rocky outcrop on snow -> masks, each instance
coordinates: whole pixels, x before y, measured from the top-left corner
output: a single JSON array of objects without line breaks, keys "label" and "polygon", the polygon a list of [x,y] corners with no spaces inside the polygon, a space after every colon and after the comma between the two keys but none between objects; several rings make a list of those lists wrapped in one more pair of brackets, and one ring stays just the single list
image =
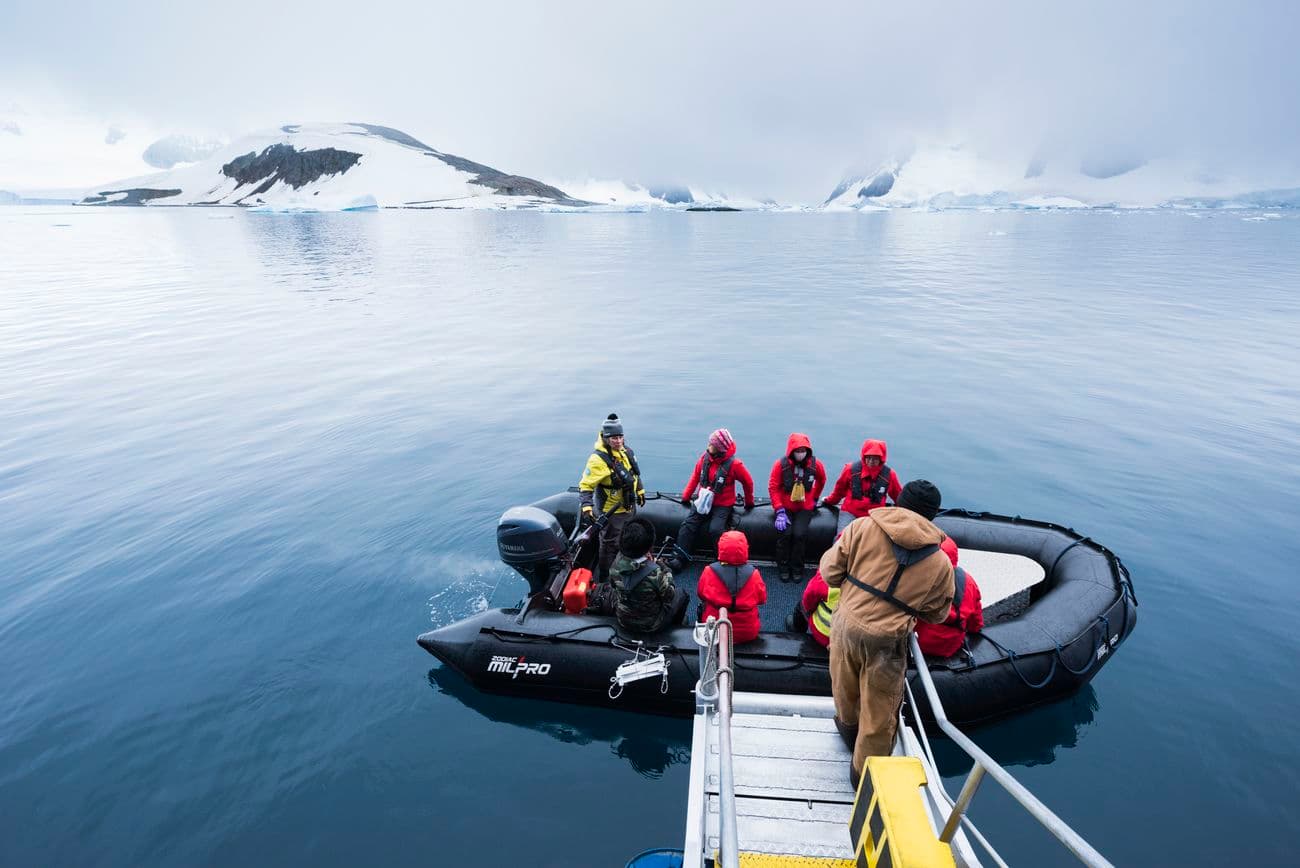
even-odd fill
[{"label": "rocky outcrop on snow", "polygon": [[278,144],[267,147],[259,153],[249,152],[235,158],[221,167],[222,174],[235,180],[241,187],[257,185],[245,198],[266,193],[277,183],[282,183],[295,190],[327,177],[344,173],[354,166],[362,156],[358,153],[330,148],[299,150],[287,144]]}]

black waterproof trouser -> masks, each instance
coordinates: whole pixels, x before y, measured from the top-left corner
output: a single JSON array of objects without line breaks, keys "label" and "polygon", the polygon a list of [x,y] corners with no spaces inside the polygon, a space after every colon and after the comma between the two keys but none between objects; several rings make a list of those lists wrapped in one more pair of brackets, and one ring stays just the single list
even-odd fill
[{"label": "black waterproof trouser", "polygon": [[609,569],[618,552],[619,539],[624,526],[635,514],[635,508],[626,512],[618,513],[608,513],[606,522],[599,532],[598,539],[599,552],[597,581],[605,581],[608,576]]},{"label": "black waterproof trouser", "polygon": [[778,564],[784,564],[797,571],[803,568],[805,553],[805,544],[810,524],[814,514],[814,510],[801,510],[792,512],[786,511],[790,522],[785,531],[779,533],[776,543],[776,560]]},{"label": "black waterproof trouser", "polygon": [[676,536],[674,554],[683,560],[689,561],[700,529],[707,524],[708,544],[708,552],[715,555],[718,538],[729,528],[734,507],[728,506],[723,507],[715,506],[708,515],[703,515],[694,510],[690,514],[682,523]]},{"label": "black waterproof trouser", "polygon": [[674,595],[664,627],[669,629],[682,624],[691,598],[690,594],[681,588],[675,588]]}]

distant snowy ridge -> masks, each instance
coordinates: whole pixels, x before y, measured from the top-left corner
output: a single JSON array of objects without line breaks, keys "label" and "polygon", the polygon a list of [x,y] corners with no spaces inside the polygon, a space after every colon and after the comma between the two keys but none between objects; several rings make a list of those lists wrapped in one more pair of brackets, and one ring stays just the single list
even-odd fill
[{"label": "distant snowy ridge", "polygon": [[211,151],[203,160],[162,172],[99,186],[79,203],[87,205],[228,205],[270,210],[349,210],[378,207],[429,208],[571,208],[591,205],[553,186],[439,151],[394,128],[362,123],[324,124],[289,124],[277,129],[253,134]]},{"label": "distant snowy ridge", "polygon": [[889,208],[937,209],[962,208],[1054,209],[1069,208],[1211,208],[1300,207],[1300,178],[1293,179],[1297,187],[1279,187],[1259,179],[1210,177],[1199,167],[1170,159],[1144,160],[1127,156],[1107,159],[1049,160],[1037,154],[1016,158],[992,158],[960,146],[920,146],[904,158],[887,161],[874,170],[849,172],[819,207],[823,210],[877,210]]},{"label": "distant snowy ridge", "polygon": [[555,181],[554,183],[579,198],[601,208],[617,210],[717,210],[724,209],[747,210],[777,210],[786,208],[772,200],[730,195],[722,192],[709,191],[696,186],[677,184],[641,184],[624,180],[588,179]]}]

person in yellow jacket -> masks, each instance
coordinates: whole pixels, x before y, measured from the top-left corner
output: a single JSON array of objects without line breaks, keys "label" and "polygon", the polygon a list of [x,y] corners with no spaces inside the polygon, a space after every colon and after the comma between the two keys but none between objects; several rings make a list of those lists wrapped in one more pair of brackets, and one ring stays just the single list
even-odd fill
[{"label": "person in yellow jacket", "polygon": [[831,684],[838,730],[853,749],[850,777],[856,786],[867,756],[891,754],[905,684],[906,641],[918,619],[939,624],[948,617],[955,590],[953,564],[940,548],[946,534],[931,522],[942,504],[939,490],[929,481],[915,480],[903,488],[895,507],[879,507],[852,521],[820,561],[820,571],[828,586],[841,592],[832,616],[829,647]]},{"label": "person in yellow jacket", "polygon": [[645,492],[641,480],[639,467],[632,449],[626,446],[623,426],[617,414],[611,413],[604,422],[579,484],[581,512],[580,520],[584,526],[599,521],[599,578],[603,580],[618,552],[619,538],[626,522],[635,515],[636,507],[645,503]]}]

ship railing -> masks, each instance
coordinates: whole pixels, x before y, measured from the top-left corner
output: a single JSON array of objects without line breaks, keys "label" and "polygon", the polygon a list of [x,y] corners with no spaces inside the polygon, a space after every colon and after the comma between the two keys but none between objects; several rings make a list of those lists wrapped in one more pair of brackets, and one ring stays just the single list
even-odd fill
[{"label": "ship railing", "polygon": [[[938,838],[943,842],[950,844],[960,825],[982,846],[994,861],[1005,868],[1006,863],[972,824],[966,815],[971,803],[985,776],[991,777],[1040,824],[1085,865],[1113,868],[1111,863],[951,722],[947,718],[916,636],[912,634],[909,639],[918,674],[936,724],[948,738],[973,760],[973,765],[956,799],[952,799],[941,785],[940,789],[951,808]],[[917,726],[931,767],[938,769],[923,727],[916,713]],[[917,707],[908,684],[907,693],[914,713]]]},{"label": "ship railing", "polygon": [[[703,726],[716,726],[718,734],[719,797],[719,831],[718,864],[723,868],[739,868],[739,851],[732,743],[732,701],[734,688],[733,653],[733,629],[726,608],[722,608],[716,618],[710,617],[707,622],[696,627],[695,639],[700,646],[701,666],[696,692],[697,711],[702,715]],[[701,818],[701,828],[695,831],[698,835],[694,852],[698,856],[702,849],[705,834],[704,819],[708,814],[707,805],[701,805],[705,809],[693,815]],[[691,798],[703,797],[704,786],[702,780],[699,786],[692,786]],[[692,853],[688,840],[687,858]]]}]

